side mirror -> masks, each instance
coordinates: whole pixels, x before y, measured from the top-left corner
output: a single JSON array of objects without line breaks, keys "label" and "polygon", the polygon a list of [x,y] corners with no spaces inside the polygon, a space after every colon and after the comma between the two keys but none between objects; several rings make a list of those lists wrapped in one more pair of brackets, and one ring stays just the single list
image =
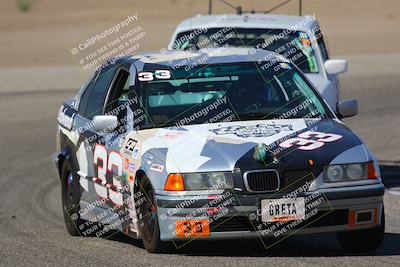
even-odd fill
[{"label": "side mirror", "polygon": [[108,115],[98,115],[93,117],[92,124],[93,125],[92,129],[97,132],[103,131],[106,132],[111,132],[117,127],[118,123],[118,119],[116,116]]},{"label": "side mirror", "polygon": [[347,60],[341,59],[333,59],[325,61],[324,65],[325,71],[326,69],[327,74],[331,75],[335,75],[347,72],[348,66]]},{"label": "side mirror", "polygon": [[342,118],[355,116],[358,112],[358,101],[355,99],[350,99],[346,100],[340,100],[337,104],[336,112],[339,117]]}]

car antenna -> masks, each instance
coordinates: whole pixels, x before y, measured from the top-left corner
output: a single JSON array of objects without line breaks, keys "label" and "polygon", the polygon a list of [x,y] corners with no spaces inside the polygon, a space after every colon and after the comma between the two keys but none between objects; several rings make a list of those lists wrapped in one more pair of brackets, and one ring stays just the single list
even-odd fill
[{"label": "car antenna", "polygon": [[[243,11],[241,6],[237,6],[230,3],[226,0],[219,0],[219,1],[228,6],[236,10],[236,14],[240,15],[243,13],[253,13],[251,14],[258,13],[266,13],[264,14],[270,13],[283,6],[292,1],[293,0],[286,0],[272,8],[266,11],[255,11],[253,7],[251,11]],[[208,13],[209,15],[212,14],[212,0],[209,0],[208,7]],[[298,12],[299,16],[302,16],[302,0],[299,0],[299,4],[298,8],[299,8]]]},{"label": "car antenna", "polygon": [[[287,0],[270,9],[264,12],[265,14],[270,13],[292,1],[293,0]],[[299,0],[299,16],[302,16],[302,0]]]},{"label": "car antenna", "polygon": [[[228,6],[236,10],[236,14],[238,15],[242,15],[242,7],[238,5],[238,6],[232,4],[225,0],[219,0],[219,1]],[[212,0],[209,0],[209,9],[208,14],[212,14]]]}]

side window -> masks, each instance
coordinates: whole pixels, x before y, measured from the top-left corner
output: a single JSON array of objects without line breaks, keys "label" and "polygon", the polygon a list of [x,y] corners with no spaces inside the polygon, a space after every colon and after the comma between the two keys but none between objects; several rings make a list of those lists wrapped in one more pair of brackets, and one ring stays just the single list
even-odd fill
[{"label": "side window", "polygon": [[324,39],[323,33],[320,28],[319,26],[318,26],[314,28],[313,31],[318,44],[319,48],[321,52],[323,61],[325,61],[329,59],[327,48],[325,44]]},{"label": "side window", "polygon": [[79,113],[83,116],[91,120],[94,116],[102,114],[103,106],[109,87],[113,79],[116,72],[116,68],[114,67],[112,68],[107,68],[102,70],[89,84],[82,96],[79,108]]},{"label": "side window", "polygon": [[[129,72],[125,70],[121,69],[118,72],[111,89],[109,97],[108,96],[105,112],[107,113],[109,112],[120,111],[125,102],[128,101],[129,79]],[[120,115],[118,114],[114,114],[118,116]]]},{"label": "side window", "polygon": [[187,32],[182,32],[178,34],[175,40],[173,45],[173,49],[185,50],[185,49],[189,48],[190,44],[193,44],[194,42],[193,37],[189,37],[191,36],[191,32],[189,31]]}]

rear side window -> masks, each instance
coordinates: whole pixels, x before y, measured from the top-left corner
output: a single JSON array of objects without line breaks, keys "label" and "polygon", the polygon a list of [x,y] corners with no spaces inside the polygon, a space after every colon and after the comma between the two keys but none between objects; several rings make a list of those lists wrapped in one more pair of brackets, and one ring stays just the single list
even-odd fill
[{"label": "rear side window", "polygon": [[97,115],[101,115],[102,113],[104,103],[109,87],[113,79],[116,72],[117,68],[113,67],[114,68],[108,68],[104,69],[100,72],[98,74],[88,85],[81,97],[79,109],[79,113],[86,118],[91,119]]},{"label": "rear side window", "polygon": [[321,50],[321,53],[323,61],[325,61],[329,59],[329,57],[326,45],[324,40],[324,36],[323,33],[319,27],[320,26],[318,26],[313,29],[313,30],[315,37],[317,40],[318,45],[320,50]]}]

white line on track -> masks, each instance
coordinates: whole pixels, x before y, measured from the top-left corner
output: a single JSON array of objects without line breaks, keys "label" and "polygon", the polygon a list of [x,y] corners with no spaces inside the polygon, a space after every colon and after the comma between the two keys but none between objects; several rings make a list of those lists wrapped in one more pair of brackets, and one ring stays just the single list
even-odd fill
[{"label": "white line on track", "polygon": [[397,187],[393,188],[387,189],[387,192],[394,195],[400,196],[400,187]]}]

